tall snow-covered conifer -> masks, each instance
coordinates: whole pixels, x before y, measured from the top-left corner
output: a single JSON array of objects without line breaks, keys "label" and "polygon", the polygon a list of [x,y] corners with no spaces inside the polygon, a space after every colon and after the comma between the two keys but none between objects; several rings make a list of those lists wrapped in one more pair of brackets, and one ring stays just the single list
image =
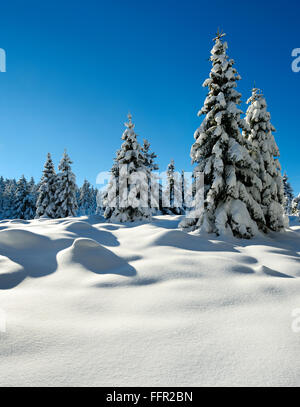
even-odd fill
[{"label": "tall snow-covered conifer", "polygon": [[85,179],[83,184],[79,191],[80,191],[79,195],[78,204],[78,212],[80,216],[85,215],[91,215],[95,213],[96,211],[96,197],[94,189],[92,188],[90,183]]},{"label": "tall snow-covered conifer", "polygon": [[8,178],[5,182],[4,196],[3,209],[2,217],[5,219],[9,219],[14,218],[14,207],[17,184],[16,180],[14,179],[10,180]]},{"label": "tall snow-covered conifer", "polygon": [[74,174],[71,169],[72,162],[68,155],[65,151],[61,160],[58,168],[60,172],[56,175],[55,190],[55,210],[56,218],[62,218],[71,216],[75,216],[78,208],[76,196],[76,179]]},{"label": "tall snow-covered conifer", "polygon": [[181,226],[190,230],[197,230],[215,234],[230,233],[238,237],[249,238],[255,235],[257,231],[256,220],[264,221],[262,209],[246,188],[255,182],[260,189],[259,180],[252,174],[257,165],[251,158],[240,130],[247,127],[245,122],[241,117],[242,112],[238,107],[241,95],[236,91],[237,81],[241,79],[234,66],[234,60],[229,58],[226,52],[228,43],[221,41],[225,34],[218,33],[215,39],[215,43],[212,49],[210,59],[212,63],[212,67],[209,78],[202,85],[209,88],[209,92],[202,108],[197,115],[205,115],[201,125],[194,134],[195,142],[192,147],[191,152],[192,162],[197,164],[194,171],[194,179],[198,179],[198,173],[204,173],[204,206],[196,209],[181,222]]},{"label": "tall snow-covered conifer", "polygon": [[46,162],[44,166],[43,175],[39,185],[37,202],[36,205],[36,218],[43,216],[47,216],[51,218],[55,218],[55,191],[56,175],[52,159],[50,153],[48,153]]},{"label": "tall snow-covered conifer", "polygon": [[158,211],[159,207],[159,190],[158,179],[157,175],[152,172],[159,169],[158,165],[155,163],[155,159],[157,156],[155,153],[150,151],[150,143],[144,138],[143,143],[142,152],[144,156],[145,165],[148,169],[149,176],[148,177],[148,204],[150,209],[151,207],[151,211],[154,215]]},{"label": "tall snow-covered conifer", "polygon": [[153,152],[150,151],[150,142],[149,144],[148,140],[144,139],[143,142],[143,146],[141,150],[142,150],[144,156],[145,162],[146,167],[147,167],[152,171],[158,170],[159,167],[158,166],[155,162],[155,158],[157,158],[157,155]]},{"label": "tall snow-covered conifer", "polygon": [[110,171],[111,176],[107,188],[103,191],[99,192],[97,196],[97,214],[101,214],[103,209],[104,218],[110,219],[113,213],[116,209],[118,205],[119,199],[119,171],[118,156],[121,150],[117,150],[113,165]]},{"label": "tall snow-covered conifer", "polygon": [[13,217],[19,219],[24,219],[26,220],[33,219],[35,215],[35,204],[34,197],[31,192],[30,186],[23,175],[19,180],[17,184],[13,209]]},{"label": "tall snow-covered conifer", "polygon": [[284,205],[284,210],[287,215],[291,215],[292,213],[292,203],[294,196],[294,194],[293,189],[288,180],[289,179],[285,171],[283,178],[283,183],[285,200]]},{"label": "tall snow-covered conifer", "polygon": [[0,218],[3,219],[4,206],[5,202],[5,188],[6,184],[4,179],[1,175],[0,180]]},{"label": "tall snow-covered conifer", "polygon": [[299,216],[299,221],[300,219],[300,194],[294,198],[292,202],[291,211],[292,215],[297,216]]},{"label": "tall snow-covered conifer", "polygon": [[283,205],[285,201],[283,182],[280,164],[276,157],[279,157],[279,150],[272,133],[275,129],[270,121],[270,114],[267,110],[267,105],[263,94],[261,94],[259,89],[253,87],[252,95],[247,102],[249,106],[246,113],[246,121],[249,127],[244,132],[246,139],[250,142],[251,154],[252,157],[258,165],[256,173],[260,180],[262,185],[261,190],[261,197],[260,202],[264,214],[266,227],[274,231],[279,231],[284,228],[285,224]]},{"label": "tall snow-covered conifer", "polygon": [[111,172],[112,175],[104,201],[105,212],[104,216],[112,221],[125,222],[130,222],[140,220],[146,220],[151,218],[151,211],[148,205],[148,180],[150,173],[149,169],[145,164],[145,158],[140,145],[137,140],[137,136],[134,130],[134,125],[132,122],[132,117],[129,113],[127,123],[125,123],[126,129],[122,136],[123,143],[120,150],[117,152],[117,156]]},{"label": "tall snow-covered conifer", "polygon": [[183,212],[190,208],[191,199],[192,195],[191,184],[190,186],[190,181],[184,170],[182,170],[181,173],[181,186],[182,194],[181,192],[182,200],[182,206]]},{"label": "tall snow-covered conifer", "polygon": [[94,189],[96,204],[95,214],[98,215],[102,216],[103,215],[105,210],[104,203],[107,198],[107,191],[105,190],[100,190]]},{"label": "tall snow-covered conifer", "polygon": [[173,158],[168,165],[166,173],[167,176],[165,189],[164,192],[164,198],[165,204],[163,203],[167,210],[167,212],[175,214],[183,214],[182,189],[182,179],[180,174],[175,171],[175,164]]}]

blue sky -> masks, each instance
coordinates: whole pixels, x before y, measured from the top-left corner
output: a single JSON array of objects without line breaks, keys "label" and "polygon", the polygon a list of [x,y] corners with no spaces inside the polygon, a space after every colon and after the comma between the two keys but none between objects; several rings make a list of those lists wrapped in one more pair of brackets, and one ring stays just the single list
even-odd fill
[{"label": "blue sky", "polygon": [[210,69],[209,54],[215,32],[219,26],[227,33],[228,53],[236,62],[236,67],[242,78],[238,88],[245,102],[255,81],[265,94],[276,131],[276,139],[281,152],[281,165],[288,174],[296,194],[300,192],[300,143],[299,120],[300,75],[291,71],[292,49],[300,48],[299,19],[300,7],[298,1],[216,1],[212,2],[191,0],[179,1],[164,0],[138,1],[129,0],[93,1],[29,1],[9,1],[1,5],[0,20],[0,48],[5,49],[7,56],[7,73],[0,73],[0,174],[6,177],[32,176],[39,180],[47,152],[51,152],[57,165],[65,147],[74,161],[73,169],[80,185],[85,177],[94,184],[98,173],[110,169],[115,152],[119,148],[127,112],[131,111],[140,139],[147,138],[158,155],[159,169],[164,170],[170,159],[174,158],[177,169],[191,170],[189,154],[194,132],[200,123],[197,113],[204,101],[206,92],[201,86]]}]

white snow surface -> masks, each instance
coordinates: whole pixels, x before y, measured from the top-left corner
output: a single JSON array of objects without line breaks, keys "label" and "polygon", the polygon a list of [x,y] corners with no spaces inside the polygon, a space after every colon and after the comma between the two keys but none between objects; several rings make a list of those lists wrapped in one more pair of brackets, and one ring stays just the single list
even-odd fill
[{"label": "white snow surface", "polygon": [[100,217],[89,217],[58,219],[43,218],[31,221],[0,221],[0,316],[6,314],[6,332],[0,332],[0,386],[300,386],[300,332],[292,332],[293,310],[300,307],[300,224],[297,218],[293,218],[292,226],[284,232],[247,240],[190,234],[177,229],[181,216],[158,216],[150,223],[119,224],[107,223]]}]

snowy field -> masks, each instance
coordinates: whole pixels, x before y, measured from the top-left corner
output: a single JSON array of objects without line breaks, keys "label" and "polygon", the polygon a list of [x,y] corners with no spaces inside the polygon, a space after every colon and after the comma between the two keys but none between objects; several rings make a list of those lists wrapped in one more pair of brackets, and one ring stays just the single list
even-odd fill
[{"label": "snowy field", "polygon": [[287,232],[250,240],[207,238],[185,233],[177,229],[180,216],[155,217],[151,224],[122,225],[105,223],[100,217],[67,218],[58,220],[0,221],[0,301],[2,332],[5,328],[4,313],[6,317],[6,331],[0,333],[0,386],[181,386],[227,385],[242,386],[300,386],[300,332],[293,331],[292,311],[300,307],[300,223],[295,221]]}]

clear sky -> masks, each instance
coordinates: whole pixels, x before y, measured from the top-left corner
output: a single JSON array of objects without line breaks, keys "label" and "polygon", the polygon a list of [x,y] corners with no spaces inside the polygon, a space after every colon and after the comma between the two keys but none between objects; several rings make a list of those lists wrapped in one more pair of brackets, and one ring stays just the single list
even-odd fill
[{"label": "clear sky", "polygon": [[299,1],[258,1],[216,0],[212,2],[199,0],[115,0],[13,1],[1,3],[0,18],[0,48],[5,49],[7,56],[7,73],[0,73],[0,174],[6,177],[32,176],[39,180],[47,152],[51,152],[56,166],[66,147],[74,163],[73,168],[80,185],[85,177],[95,185],[97,173],[110,169],[115,152],[119,148],[127,112],[131,111],[138,136],[147,138],[158,155],[159,169],[164,170],[170,159],[174,158],[177,170],[191,171],[189,154],[194,132],[202,121],[196,116],[204,101],[207,90],[201,87],[210,70],[209,53],[213,43],[212,39],[219,26],[227,33],[228,53],[236,62],[236,68],[242,77],[238,90],[243,94],[243,103],[247,100],[255,80],[266,96],[273,123],[277,130],[276,137],[281,153],[281,165],[287,172],[295,192],[300,193],[300,135],[299,126],[300,74],[292,71],[292,50],[300,47],[299,15],[300,9]]}]

